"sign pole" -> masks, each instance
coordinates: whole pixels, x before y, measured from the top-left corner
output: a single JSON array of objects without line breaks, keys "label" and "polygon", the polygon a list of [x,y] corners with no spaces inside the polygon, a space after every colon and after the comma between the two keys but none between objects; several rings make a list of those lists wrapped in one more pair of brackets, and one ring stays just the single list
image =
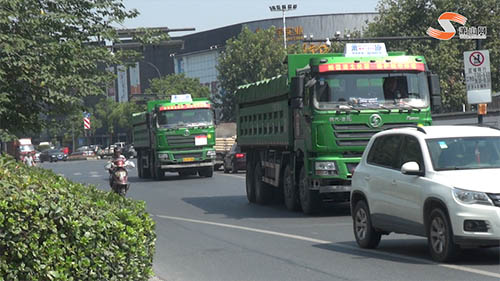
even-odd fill
[{"label": "sign pole", "polygon": [[[486,104],[478,104],[477,113],[478,111],[478,125],[482,125],[483,123],[483,114],[485,114],[486,108]],[[476,39],[476,50],[481,50],[482,44],[482,43],[481,39]],[[484,111],[483,109],[484,106]]]}]

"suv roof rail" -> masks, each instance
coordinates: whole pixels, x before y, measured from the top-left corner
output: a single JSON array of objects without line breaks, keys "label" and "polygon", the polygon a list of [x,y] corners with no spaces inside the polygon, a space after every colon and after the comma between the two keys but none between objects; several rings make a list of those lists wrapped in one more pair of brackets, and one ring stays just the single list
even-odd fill
[{"label": "suv roof rail", "polygon": [[427,134],[424,128],[422,127],[424,126],[418,126],[416,127],[417,131],[421,132],[425,134]]}]

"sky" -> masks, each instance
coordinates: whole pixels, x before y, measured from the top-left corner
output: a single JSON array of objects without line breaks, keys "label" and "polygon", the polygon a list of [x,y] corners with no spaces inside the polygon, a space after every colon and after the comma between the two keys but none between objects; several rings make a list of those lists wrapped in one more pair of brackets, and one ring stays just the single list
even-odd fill
[{"label": "sky", "polygon": [[[171,29],[184,28],[195,28],[197,32],[208,30],[239,23],[272,18],[282,17],[282,12],[271,12],[268,6],[286,4],[297,4],[297,9],[286,13],[286,16],[296,16],[339,13],[375,12],[376,7],[378,0],[297,0],[293,1],[261,0],[143,0],[123,0],[127,9],[136,9],[141,13],[138,17],[125,21],[119,28],[154,27],[167,27]],[[169,36],[179,36],[192,33],[194,32],[171,32]]]}]

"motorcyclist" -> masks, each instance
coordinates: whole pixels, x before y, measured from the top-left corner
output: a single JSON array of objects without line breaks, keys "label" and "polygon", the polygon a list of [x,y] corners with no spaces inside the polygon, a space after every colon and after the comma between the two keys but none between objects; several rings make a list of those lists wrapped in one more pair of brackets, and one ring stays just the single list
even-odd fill
[{"label": "motorcyclist", "polygon": [[121,153],[121,152],[120,148],[115,148],[111,159],[108,163],[107,168],[110,175],[109,182],[110,182],[110,186],[112,186],[112,183],[113,179],[111,173],[112,175],[113,170],[115,165],[114,166],[115,161],[120,160],[126,161],[126,159]]}]

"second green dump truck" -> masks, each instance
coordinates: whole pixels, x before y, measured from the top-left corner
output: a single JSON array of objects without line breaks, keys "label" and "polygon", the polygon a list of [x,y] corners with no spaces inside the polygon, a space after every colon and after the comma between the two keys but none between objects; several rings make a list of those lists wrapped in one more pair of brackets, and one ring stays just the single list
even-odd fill
[{"label": "second green dump truck", "polygon": [[215,129],[213,109],[208,99],[192,99],[190,95],[174,95],[170,101],[164,100],[156,100],[147,102],[147,111],[133,114],[133,136],[134,146],[137,152],[137,165],[139,177],[160,179],[164,177],[165,172],[176,172],[182,176],[198,174],[203,177],[212,177],[216,154],[214,149],[215,139]]},{"label": "second green dump truck", "polygon": [[345,54],[307,54],[287,55],[288,75],[276,77],[239,87],[236,93],[237,105],[237,142],[247,154],[246,190],[248,201],[262,204],[269,203],[276,187],[283,194],[286,207],[291,210],[301,210],[308,215],[319,210],[323,202],[348,202],[352,175],[371,136],[382,130],[408,126],[431,125],[431,105],[440,105],[439,77],[430,73],[423,56],[411,56],[401,52],[386,52],[384,44],[346,44]]}]

